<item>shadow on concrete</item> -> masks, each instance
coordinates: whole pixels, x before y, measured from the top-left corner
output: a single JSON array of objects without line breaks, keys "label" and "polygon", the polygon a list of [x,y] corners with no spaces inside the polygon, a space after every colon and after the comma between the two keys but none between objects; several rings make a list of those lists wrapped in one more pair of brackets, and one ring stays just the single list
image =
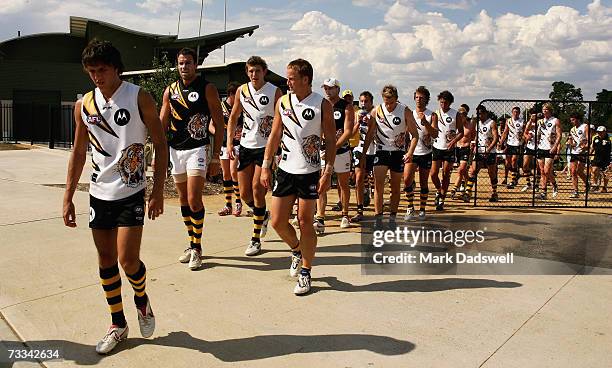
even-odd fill
[{"label": "shadow on concrete", "polygon": [[521,287],[522,284],[515,282],[506,282],[487,279],[446,278],[440,279],[402,280],[387,281],[363,285],[354,285],[337,279],[337,277],[330,276],[326,277],[314,278],[313,281],[318,281],[327,283],[330,287],[321,287],[313,283],[311,291],[313,293],[323,291],[362,292],[435,292],[458,289],[497,288],[514,288]]},{"label": "shadow on concrete", "polygon": [[[406,354],[412,351],[415,347],[414,343],[384,336],[361,334],[303,335],[265,335],[216,341],[208,341],[197,338],[184,331],[172,332],[167,335],[150,339],[138,338],[128,339],[117,347],[113,355],[145,345],[154,345],[180,348],[192,350],[207,354],[211,354],[220,361],[227,362],[242,362],[289,355],[299,353],[319,353],[326,352],[367,350],[378,354],[390,356]],[[97,365],[105,356],[97,354],[94,346],[63,340],[46,340],[44,341],[27,341],[28,346],[56,347],[61,348],[63,360],[72,361],[78,365]],[[23,348],[23,343],[16,341],[6,341],[2,343],[8,347],[14,346]],[[12,367],[12,363],[0,363],[3,366]]]}]

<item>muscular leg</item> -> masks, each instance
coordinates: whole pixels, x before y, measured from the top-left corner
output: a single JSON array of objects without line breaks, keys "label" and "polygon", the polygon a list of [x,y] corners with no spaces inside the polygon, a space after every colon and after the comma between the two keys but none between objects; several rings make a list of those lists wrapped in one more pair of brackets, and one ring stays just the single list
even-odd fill
[{"label": "muscular leg", "polygon": [[388,166],[374,166],[374,177],[375,195],[374,193],[375,211],[376,215],[382,215],[383,211],[383,203],[385,180],[388,169]]}]

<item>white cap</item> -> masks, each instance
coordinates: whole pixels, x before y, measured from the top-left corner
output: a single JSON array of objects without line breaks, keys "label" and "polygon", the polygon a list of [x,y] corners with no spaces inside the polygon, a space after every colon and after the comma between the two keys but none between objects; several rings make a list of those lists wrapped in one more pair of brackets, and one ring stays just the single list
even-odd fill
[{"label": "white cap", "polygon": [[325,86],[332,87],[340,87],[340,82],[335,78],[329,78],[324,81],[322,86],[321,87]]},{"label": "white cap", "polygon": [[604,126],[600,126],[597,128],[597,132],[604,132],[606,131],[606,127]]}]

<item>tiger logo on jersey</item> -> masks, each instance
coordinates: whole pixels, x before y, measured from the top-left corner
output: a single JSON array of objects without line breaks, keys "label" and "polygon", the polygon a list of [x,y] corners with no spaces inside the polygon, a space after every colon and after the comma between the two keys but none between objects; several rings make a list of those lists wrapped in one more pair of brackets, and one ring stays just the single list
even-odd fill
[{"label": "tiger logo on jersey", "polygon": [[187,125],[187,130],[193,139],[200,140],[204,139],[207,135],[207,130],[209,119],[209,117],[199,113],[193,115],[190,119]]},{"label": "tiger logo on jersey", "polygon": [[400,132],[395,138],[393,142],[394,146],[399,149],[403,149],[405,147],[406,133],[404,132]]},{"label": "tiger logo on jersey", "polygon": [[134,143],[127,147],[121,151],[121,157],[118,162],[116,168],[120,175],[123,183],[129,187],[133,188],[137,187],[144,182],[145,178],[144,155],[144,145],[139,143]]},{"label": "tiger logo on jersey", "polygon": [[262,118],[261,117],[260,123],[258,129],[258,134],[265,138],[268,138],[271,132],[273,120],[273,116],[266,116]]},{"label": "tiger logo on jersey", "polygon": [[320,165],[320,156],[321,138],[317,135],[311,135],[303,139],[302,148],[302,152],[307,163],[312,166],[316,167]]}]

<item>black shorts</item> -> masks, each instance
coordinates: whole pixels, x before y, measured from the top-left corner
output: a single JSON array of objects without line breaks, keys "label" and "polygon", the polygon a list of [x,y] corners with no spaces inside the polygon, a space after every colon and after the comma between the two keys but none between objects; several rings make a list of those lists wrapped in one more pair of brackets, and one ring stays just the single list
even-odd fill
[{"label": "black shorts", "polygon": [[521,151],[521,146],[516,146],[508,145],[505,153],[507,154],[505,155],[520,155],[522,150]]},{"label": "black shorts", "polygon": [[435,161],[446,161],[452,163],[456,162],[455,161],[455,151],[452,149],[443,150],[433,147],[433,153],[432,160]]},{"label": "black shorts", "polygon": [[140,226],[144,226],[145,206],[145,190],[143,189],[137,193],[122,199],[110,201],[98,199],[90,195],[90,214],[89,227],[93,229],[111,229],[119,227]]},{"label": "black shorts", "polygon": [[478,163],[483,163],[488,166],[497,164],[496,163],[496,161],[497,155],[490,153],[476,153],[474,157],[474,161]]},{"label": "black shorts", "polygon": [[531,149],[526,147],[525,148],[524,154],[527,155],[531,156],[535,156],[537,152],[536,151],[535,149]]},{"label": "black shorts", "polygon": [[596,158],[591,162],[591,166],[594,167],[600,168],[603,171],[605,171],[609,165],[611,163],[608,161],[606,161]]},{"label": "black shorts", "polygon": [[254,164],[261,167],[263,163],[264,155],[265,151],[265,147],[261,148],[252,149],[240,146],[239,151],[239,161],[237,169],[239,171],[241,171],[252,164]]},{"label": "black shorts", "polygon": [[273,189],[272,195],[276,197],[283,197],[291,195],[297,195],[298,198],[305,199],[318,199],[318,185],[320,177],[320,172],[318,171],[307,174],[291,174],[279,168],[276,171],[276,178]]},{"label": "black shorts", "polygon": [[586,155],[584,154],[570,154],[570,162],[577,162],[586,163]]},{"label": "black shorts", "polygon": [[553,158],[553,157],[550,152],[550,150],[538,149],[536,153],[536,156],[538,159]]},{"label": "black shorts", "polygon": [[378,150],[376,153],[373,164],[375,166],[386,166],[393,172],[399,173],[403,173],[404,168],[404,164],[403,157],[406,153],[403,151],[390,151]]},{"label": "black shorts", "polygon": [[455,150],[455,154],[458,162],[459,161],[469,161],[469,159],[471,151],[469,146],[467,147],[456,147]]},{"label": "black shorts", "polygon": [[412,163],[417,165],[420,170],[430,170],[432,165],[432,160],[433,156],[432,153],[428,153],[430,154],[420,155],[413,155],[412,162]]},{"label": "black shorts", "polygon": [[[365,171],[368,172],[372,172],[374,166],[374,162],[376,155],[374,154],[370,155],[366,154],[365,157],[366,161],[365,166]],[[357,150],[353,150],[353,163],[355,167],[358,167],[363,157],[364,156],[362,152]]]}]

